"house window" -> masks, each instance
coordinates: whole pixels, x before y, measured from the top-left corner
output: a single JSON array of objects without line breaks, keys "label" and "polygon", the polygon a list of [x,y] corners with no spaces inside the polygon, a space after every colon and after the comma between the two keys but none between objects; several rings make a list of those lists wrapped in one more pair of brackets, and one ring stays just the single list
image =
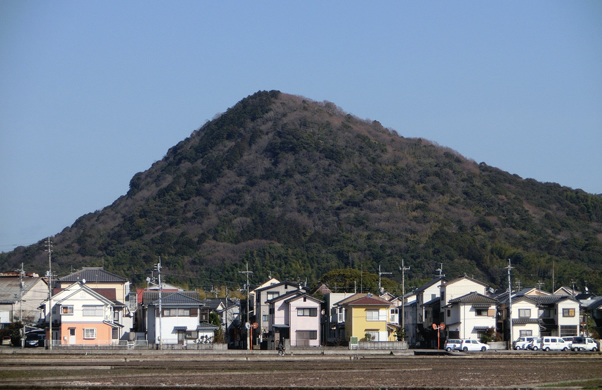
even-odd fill
[{"label": "house window", "polygon": [[306,340],[316,340],[317,338],[317,331],[315,330],[312,330],[308,331],[297,331],[297,339]]},{"label": "house window", "polygon": [[267,292],[267,300],[270,300],[278,297],[279,295],[280,294],[276,291],[277,292]]},{"label": "house window", "polygon": [[83,331],[83,338],[86,339],[96,339],[96,328],[84,328]]},{"label": "house window", "polygon": [[317,315],[317,308],[298,308],[297,311],[297,316],[305,316],[316,317]]},{"label": "house window", "polygon": [[544,318],[549,318],[551,317],[549,309],[540,309],[539,312],[539,317]]},{"label": "house window", "polygon": [[530,318],[531,316],[531,309],[520,309],[518,310],[519,318]]},{"label": "house window", "polygon": [[451,315],[451,311],[449,308],[447,311],[447,317],[450,317]]},{"label": "house window", "polygon": [[61,314],[64,315],[73,315],[73,305],[67,305],[61,307]]},{"label": "house window", "polygon": [[366,335],[367,341],[379,341],[379,332],[377,331],[366,331]]},{"label": "house window", "polygon": [[527,337],[532,336],[532,330],[520,330],[520,337]]},{"label": "house window", "polygon": [[575,309],[563,309],[562,314],[563,312],[563,317],[575,317]]},{"label": "house window", "polygon": [[575,325],[573,326],[561,326],[560,332],[560,336],[576,336],[578,335],[577,326]]},{"label": "house window", "polygon": [[103,315],[103,306],[99,306],[95,305],[94,306],[90,305],[91,306],[83,306],[83,316],[89,316],[102,317]]},{"label": "house window", "polygon": [[163,309],[163,316],[166,317],[189,317],[191,313],[190,309],[175,308],[172,308],[168,309]]},{"label": "house window", "polygon": [[262,322],[267,322],[268,320],[268,315],[262,315]]},{"label": "house window", "polygon": [[478,316],[487,316],[488,314],[488,310],[486,309],[475,309],[475,315]]},{"label": "house window", "polygon": [[368,309],[370,310],[366,310],[366,320],[369,321],[385,321],[387,320],[386,316],[387,312],[385,311],[382,312],[377,309]]},{"label": "house window", "polygon": [[186,331],[185,338],[188,339],[197,339],[198,337],[198,331]]}]

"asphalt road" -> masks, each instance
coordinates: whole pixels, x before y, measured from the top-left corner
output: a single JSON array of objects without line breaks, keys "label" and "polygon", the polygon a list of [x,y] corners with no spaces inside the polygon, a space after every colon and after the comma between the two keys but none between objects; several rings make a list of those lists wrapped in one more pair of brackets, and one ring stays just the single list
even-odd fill
[{"label": "asphalt road", "polygon": [[346,353],[338,355],[310,355],[298,354],[279,357],[275,353],[249,354],[218,354],[147,351],[143,353],[118,354],[80,351],[76,353],[21,353],[15,349],[12,354],[4,352],[0,356],[0,388],[27,389],[43,388],[50,389],[88,388],[92,389],[139,388],[218,388],[225,389],[252,388],[256,389],[301,388],[336,388],[341,389],[364,388],[488,388],[519,387],[523,389],[539,387],[543,385],[602,388],[602,355],[597,353],[493,353],[456,354],[447,356],[415,356],[410,353],[399,355],[382,355]]}]

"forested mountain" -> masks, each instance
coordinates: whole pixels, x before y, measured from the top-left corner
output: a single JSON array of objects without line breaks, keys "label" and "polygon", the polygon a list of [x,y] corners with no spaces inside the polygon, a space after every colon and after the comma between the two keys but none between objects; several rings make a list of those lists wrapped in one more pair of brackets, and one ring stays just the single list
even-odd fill
[{"label": "forested mountain", "polygon": [[[334,269],[351,268],[376,273],[379,265],[398,281],[402,257],[411,269],[405,283],[413,287],[430,278],[441,263],[448,278],[466,274],[497,286],[505,286],[507,259],[512,259],[515,277],[526,287],[542,281],[549,291],[554,286],[575,284],[580,289],[586,282],[590,290],[602,294],[602,197],[554,184],[525,180],[483,163],[479,164],[423,139],[405,138],[373,121],[360,120],[328,102],[321,103],[271,90],[249,96],[169,150],[165,157],[131,179],[129,192],[104,209],[81,217],[70,227],[54,237],[53,267],[61,275],[84,266],[101,266],[141,284],[160,255],[168,281],[186,283],[189,288],[227,282],[243,284],[242,270],[247,261],[256,284],[270,276],[316,283],[323,274]],[[48,266],[43,242],[0,255],[0,267],[13,269],[21,262],[43,274]]]}]

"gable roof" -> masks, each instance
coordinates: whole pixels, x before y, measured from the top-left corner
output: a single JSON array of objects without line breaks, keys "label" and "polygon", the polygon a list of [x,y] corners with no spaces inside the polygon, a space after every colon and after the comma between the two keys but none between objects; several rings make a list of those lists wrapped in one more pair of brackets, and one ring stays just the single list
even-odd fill
[{"label": "gable roof", "polygon": [[448,282],[447,280],[444,284],[444,286],[450,285],[458,282],[462,280],[468,280],[474,283],[480,284],[481,285],[485,287],[487,287],[489,286],[485,283],[475,279],[467,276],[468,275],[465,275],[450,281]]},{"label": "gable roof", "polygon": [[83,283],[79,282],[72,284],[58,293],[52,300],[55,304],[64,302],[68,300],[79,292],[83,291],[93,298],[104,303],[113,306],[117,303],[105,297]]},{"label": "gable roof", "polygon": [[[156,290],[151,291],[143,291],[141,303],[144,305],[147,305],[159,300],[159,292],[160,291]],[[199,296],[198,292],[194,291],[162,291],[162,300],[163,300],[170,295],[177,293],[188,297],[194,299],[198,300]]]},{"label": "gable roof", "polygon": [[[203,306],[203,302],[199,300],[186,295],[180,292],[176,292],[161,298],[161,302],[162,306]],[[157,299],[150,304],[154,306],[159,305],[159,300]]]},{"label": "gable roof", "polygon": [[[9,277],[0,277],[0,303],[9,304],[13,304],[19,300],[20,292],[20,278],[17,276],[11,276]],[[23,277],[23,295],[27,294],[31,289],[42,281],[45,285],[46,290],[47,286],[45,280],[39,277]]]},{"label": "gable roof", "polygon": [[73,282],[86,281],[90,283],[123,283],[127,282],[127,279],[117,275],[104,270],[103,267],[85,267],[81,270],[66,276],[58,279],[59,282]]},{"label": "gable roof", "polygon": [[445,283],[445,280],[446,279],[437,277],[432,280],[424,285],[414,290],[414,293],[417,294],[425,290],[430,287],[439,282]]},{"label": "gable roof", "polygon": [[356,300],[360,298],[366,297],[369,294],[367,293],[356,293],[344,299],[343,299],[336,303],[337,306],[341,306],[346,304],[352,301]]},{"label": "gable roof", "polygon": [[371,294],[367,294],[365,297],[361,297],[357,299],[348,302],[346,305],[351,306],[390,306],[391,303],[378,297],[376,297]]},{"label": "gable roof", "polygon": [[281,282],[263,287],[258,288],[252,291],[254,292],[258,292],[268,290],[272,288],[283,286],[291,286],[296,288],[294,289],[298,289],[305,290],[304,288],[301,288],[299,283],[294,283],[283,281],[285,282]]},{"label": "gable roof", "polygon": [[498,302],[494,299],[486,296],[476,292],[472,292],[463,296],[449,300],[449,304],[459,303],[470,304],[481,304],[494,305]]}]

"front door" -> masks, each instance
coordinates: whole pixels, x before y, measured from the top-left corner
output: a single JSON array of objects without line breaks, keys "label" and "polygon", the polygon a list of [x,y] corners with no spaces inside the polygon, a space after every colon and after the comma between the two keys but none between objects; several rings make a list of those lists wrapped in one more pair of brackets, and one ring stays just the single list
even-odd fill
[{"label": "front door", "polygon": [[74,328],[69,328],[69,343],[70,345],[74,345],[76,342],[76,329]]}]

